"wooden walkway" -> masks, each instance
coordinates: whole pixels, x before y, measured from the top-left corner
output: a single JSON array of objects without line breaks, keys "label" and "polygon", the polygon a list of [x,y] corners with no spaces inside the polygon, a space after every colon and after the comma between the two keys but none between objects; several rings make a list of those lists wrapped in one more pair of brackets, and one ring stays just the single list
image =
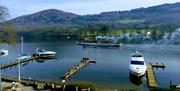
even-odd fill
[{"label": "wooden walkway", "polygon": [[[32,86],[39,89],[43,89],[47,87],[50,88],[61,88],[62,87],[62,83],[60,82],[52,82],[42,81],[27,79],[21,79],[20,83],[26,85]],[[12,82],[19,82],[18,78],[6,76],[4,75],[1,76],[3,81]]]},{"label": "wooden walkway", "polygon": [[147,76],[148,86],[151,88],[157,88],[158,87],[155,75],[152,64],[147,64],[147,73],[146,71]]},{"label": "wooden walkway", "polygon": [[152,67],[161,68],[165,68],[165,66],[162,62],[162,64],[155,63],[157,64],[152,64]]},{"label": "wooden walkway", "polygon": [[[51,89],[56,90],[65,91],[66,85],[69,85],[61,82],[57,82],[43,81],[29,79],[25,79],[23,78],[19,81],[19,79],[18,78],[2,75],[1,74],[1,79],[4,81],[9,82],[20,82],[22,84],[31,86],[37,89]],[[82,62],[76,66],[68,71],[67,74],[66,72],[64,76],[63,74],[63,78],[67,79],[69,77],[83,67],[90,63],[97,63],[94,61],[89,60],[89,58],[82,58],[84,59],[80,61]],[[1,70],[4,69],[14,66],[18,65],[19,64],[25,63],[33,60],[39,58],[38,56],[34,56],[36,57],[32,57],[28,59],[19,61],[20,60],[16,60],[6,64],[2,64],[1,66]],[[82,89],[84,88],[80,88],[81,90],[82,91],[90,91],[90,88],[84,89],[86,88]],[[74,88],[77,90],[75,91],[78,91],[79,88],[78,87]]]},{"label": "wooden walkway", "polygon": [[3,69],[14,66],[19,65],[17,64],[21,63],[19,64],[26,63],[35,59],[39,57],[37,55],[36,57],[32,57],[28,59],[24,60],[20,60],[20,61],[16,59],[16,60],[6,64],[3,64],[1,65],[1,69]]},{"label": "wooden walkway", "polygon": [[163,63],[159,64],[156,62],[156,64],[150,64],[152,63],[148,64],[147,65],[147,71],[146,72],[147,80],[149,88],[157,88],[158,86],[155,74],[153,68],[153,67],[158,68],[163,68],[164,70],[165,66]]},{"label": "wooden walkway", "polygon": [[72,68],[65,73],[65,74],[60,78],[64,80],[67,79],[72,75],[85,66],[90,63],[95,63],[97,62],[93,60],[89,60],[89,58],[83,58],[81,61],[81,63]]}]

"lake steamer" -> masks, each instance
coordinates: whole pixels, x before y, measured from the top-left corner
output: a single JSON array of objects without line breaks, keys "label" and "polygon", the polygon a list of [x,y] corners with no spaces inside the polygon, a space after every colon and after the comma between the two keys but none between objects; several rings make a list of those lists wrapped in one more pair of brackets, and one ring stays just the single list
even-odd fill
[{"label": "lake steamer", "polygon": [[93,39],[94,40],[85,39],[79,42],[76,43],[79,45],[86,46],[101,47],[119,47],[123,44],[119,43],[120,38],[119,37],[115,37],[111,36],[112,37],[106,36],[96,36],[95,40]]}]

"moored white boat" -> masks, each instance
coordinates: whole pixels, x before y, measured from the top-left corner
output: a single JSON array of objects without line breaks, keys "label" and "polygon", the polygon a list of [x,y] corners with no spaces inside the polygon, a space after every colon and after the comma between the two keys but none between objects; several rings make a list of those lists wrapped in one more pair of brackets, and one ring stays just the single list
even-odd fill
[{"label": "moored white boat", "polygon": [[138,52],[137,52],[131,56],[131,60],[129,66],[130,73],[131,73],[136,76],[139,77],[144,75],[146,71],[147,67],[146,68],[146,63],[144,62],[144,58],[142,54]]},{"label": "moored white boat", "polygon": [[19,57],[18,56],[18,60],[25,60],[31,58],[31,55],[23,54]]},{"label": "moored white boat", "polygon": [[38,56],[42,57],[43,58],[52,58],[56,56],[56,52],[52,51],[47,51],[43,49],[38,49],[40,48],[36,49],[36,51],[35,55]]},{"label": "moored white boat", "polygon": [[8,55],[8,50],[2,49],[0,49],[0,56]]},{"label": "moored white boat", "polygon": [[19,52],[18,54],[18,60],[25,60],[31,58],[31,55],[28,55],[23,53],[24,51],[23,47],[24,49],[23,44],[23,35],[21,38],[21,48],[22,46],[21,51],[21,56]]}]

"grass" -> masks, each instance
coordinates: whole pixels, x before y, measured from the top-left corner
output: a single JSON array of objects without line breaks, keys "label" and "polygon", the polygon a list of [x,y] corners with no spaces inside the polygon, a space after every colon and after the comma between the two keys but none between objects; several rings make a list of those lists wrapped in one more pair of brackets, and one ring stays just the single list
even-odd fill
[{"label": "grass", "polygon": [[149,90],[152,91],[180,91],[180,89],[174,89],[162,88],[156,88],[154,89]]}]

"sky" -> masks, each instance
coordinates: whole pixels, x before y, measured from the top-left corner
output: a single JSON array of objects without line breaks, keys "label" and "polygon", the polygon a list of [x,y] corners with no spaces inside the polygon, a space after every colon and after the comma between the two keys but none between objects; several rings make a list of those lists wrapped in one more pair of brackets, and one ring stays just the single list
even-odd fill
[{"label": "sky", "polygon": [[47,9],[56,9],[63,10],[63,11],[75,13],[81,15],[94,14],[98,14],[102,12],[115,11],[119,11],[128,10],[136,8],[153,6],[167,3],[171,3],[180,2],[180,0],[0,0],[0,5],[3,6],[7,7],[9,9],[10,17],[8,18],[14,18],[18,16],[26,15],[30,14]]}]

